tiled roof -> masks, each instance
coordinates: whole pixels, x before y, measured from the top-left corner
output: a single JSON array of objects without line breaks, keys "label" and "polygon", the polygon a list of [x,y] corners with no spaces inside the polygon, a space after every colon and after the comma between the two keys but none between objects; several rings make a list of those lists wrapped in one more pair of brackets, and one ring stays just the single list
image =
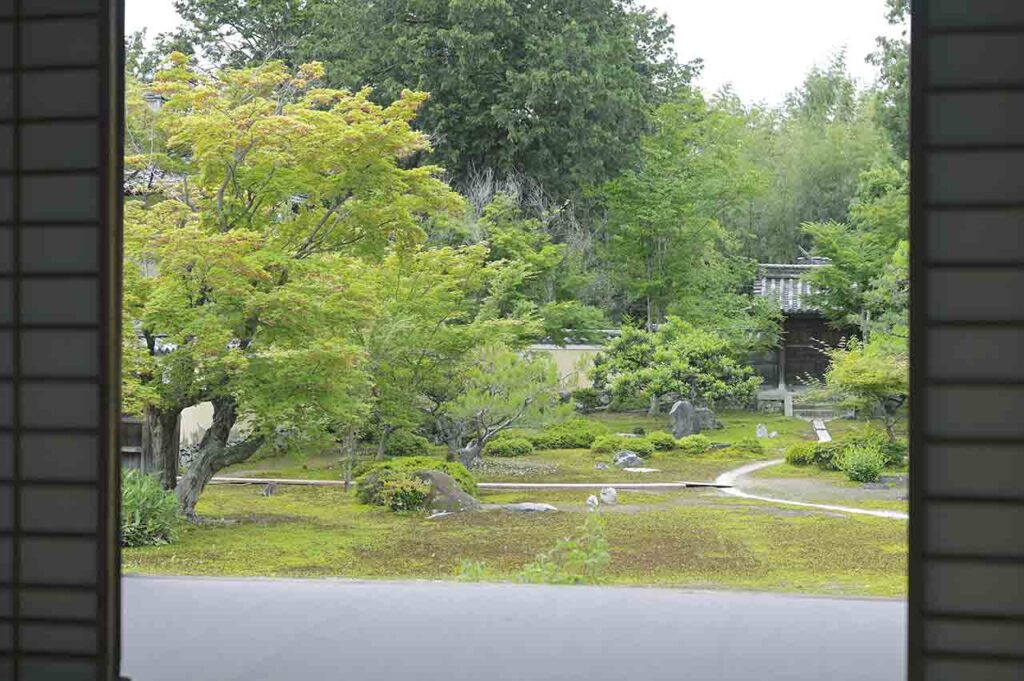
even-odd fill
[{"label": "tiled roof", "polygon": [[754,295],[776,299],[785,313],[816,312],[820,311],[810,303],[810,299],[814,292],[810,284],[803,280],[803,275],[814,269],[824,266],[824,263],[802,264],[760,264],[754,286]]}]

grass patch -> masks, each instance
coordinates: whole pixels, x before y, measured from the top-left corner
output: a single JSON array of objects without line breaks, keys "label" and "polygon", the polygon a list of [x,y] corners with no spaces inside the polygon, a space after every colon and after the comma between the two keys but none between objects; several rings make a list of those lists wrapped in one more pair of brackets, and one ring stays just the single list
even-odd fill
[{"label": "grass patch", "polygon": [[[819,481],[842,487],[857,488],[864,488],[862,483],[849,481],[845,473],[841,471],[825,471],[814,465],[796,466],[787,463],[783,463],[778,465],[758,470],[752,473],[750,477],[757,478],[795,478]],[[909,468],[905,466],[898,468],[887,468],[883,470],[882,475],[906,475]]]},{"label": "grass patch", "polygon": [[[272,497],[262,497],[259,486],[233,487],[212,487],[201,499],[198,510],[208,524],[186,527],[175,545],[124,550],[124,570],[129,573],[192,575],[451,579],[463,560],[484,561],[493,579],[511,579],[528,561],[582,524],[582,513],[518,514],[499,512],[464,514],[429,521],[418,515],[401,515],[357,504],[352,496],[332,488],[282,488]],[[696,587],[737,588],[824,594],[898,596],[905,594],[905,523],[885,519],[831,516],[715,497],[705,505],[679,505],[642,513],[606,513],[606,527],[612,559],[608,574],[609,583]],[[525,497],[492,494],[487,501]]]}]

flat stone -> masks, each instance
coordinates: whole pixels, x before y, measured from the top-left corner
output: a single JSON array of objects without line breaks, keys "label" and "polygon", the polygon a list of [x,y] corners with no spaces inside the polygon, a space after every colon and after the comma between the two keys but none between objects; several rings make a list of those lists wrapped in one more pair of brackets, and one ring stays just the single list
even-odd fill
[{"label": "flat stone", "polygon": [[538,512],[558,512],[557,508],[549,504],[528,502],[522,502],[524,503],[506,504],[502,505],[501,508],[508,511],[529,513]]},{"label": "flat stone", "polygon": [[647,473],[660,472],[660,469],[649,468],[643,467],[627,467],[622,469],[623,471],[633,473]]}]

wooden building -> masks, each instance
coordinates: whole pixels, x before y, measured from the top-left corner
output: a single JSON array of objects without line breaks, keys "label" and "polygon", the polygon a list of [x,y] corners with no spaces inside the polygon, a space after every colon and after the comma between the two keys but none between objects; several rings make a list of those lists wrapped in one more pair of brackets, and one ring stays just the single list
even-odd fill
[{"label": "wooden building", "polygon": [[755,355],[751,363],[763,379],[762,389],[758,395],[758,407],[779,409],[791,415],[793,396],[805,388],[808,378],[822,379],[828,367],[828,357],[822,350],[823,346],[836,347],[845,333],[829,326],[824,316],[812,303],[814,292],[805,275],[817,268],[825,266],[828,262],[821,259],[802,259],[794,264],[759,264],[754,290],[755,295],[775,300],[781,308],[784,318],[780,343],[777,349]]}]

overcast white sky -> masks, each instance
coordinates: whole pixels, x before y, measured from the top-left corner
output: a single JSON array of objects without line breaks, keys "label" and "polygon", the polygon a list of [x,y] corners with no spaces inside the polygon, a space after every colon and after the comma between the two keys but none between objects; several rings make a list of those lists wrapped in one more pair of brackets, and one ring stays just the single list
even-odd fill
[{"label": "overcast white sky", "polygon": [[[873,78],[874,69],[863,60],[873,50],[875,36],[893,32],[884,19],[885,0],[647,0],[647,5],[665,11],[675,25],[679,58],[685,62],[698,56],[704,59],[705,69],[700,85],[709,93],[730,81],[745,101],[779,102],[786,93],[798,85],[811,65],[825,62],[834,51],[845,46],[848,52],[848,63],[853,74],[865,84]],[[178,22],[171,0],[126,0],[127,28],[129,32],[148,26],[150,36],[174,28]]]}]

